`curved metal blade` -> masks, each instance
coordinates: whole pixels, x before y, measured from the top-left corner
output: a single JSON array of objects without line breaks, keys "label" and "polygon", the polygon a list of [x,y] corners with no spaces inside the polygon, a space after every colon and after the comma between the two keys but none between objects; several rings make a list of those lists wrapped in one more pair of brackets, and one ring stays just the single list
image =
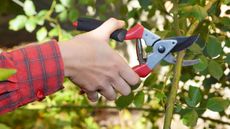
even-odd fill
[{"label": "curved metal blade", "polygon": [[192,45],[192,44],[198,40],[199,36],[200,35],[193,35],[195,36],[185,37],[181,36],[169,38],[170,39],[176,40],[177,41],[177,45],[171,50],[171,52],[175,52],[183,50],[187,48]]},{"label": "curved metal blade", "polygon": [[[170,52],[164,59],[165,61],[172,64],[176,64],[176,59]],[[196,64],[200,63],[199,62],[199,60],[197,59],[193,60],[184,60],[182,64],[184,66],[190,66]]]}]

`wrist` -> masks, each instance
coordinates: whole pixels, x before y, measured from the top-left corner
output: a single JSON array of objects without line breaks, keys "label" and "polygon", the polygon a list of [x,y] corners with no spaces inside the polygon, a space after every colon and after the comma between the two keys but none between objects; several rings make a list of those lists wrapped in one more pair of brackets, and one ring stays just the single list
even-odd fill
[{"label": "wrist", "polygon": [[59,42],[58,44],[62,58],[64,65],[64,75],[67,77],[69,77],[71,72],[69,71],[71,71],[70,68],[71,68],[70,63],[70,58],[67,46],[66,47],[67,43],[65,42]]}]

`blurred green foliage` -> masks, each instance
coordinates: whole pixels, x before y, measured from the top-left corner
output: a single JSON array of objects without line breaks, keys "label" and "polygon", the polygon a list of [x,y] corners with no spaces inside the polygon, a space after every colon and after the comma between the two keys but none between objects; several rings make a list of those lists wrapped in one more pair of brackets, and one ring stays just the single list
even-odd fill
[{"label": "blurred green foliage", "polygon": [[[190,59],[195,58],[200,58],[200,63],[190,67],[184,67],[183,70],[180,86],[176,100],[174,113],[179,115],[183,123],[187,126],[193,127],[196,126],[198,118],[202,119],[207,122],[207,128],[216,126],[223,123],[219,123],[203,116],[206,111],[218,112],[221,117],[220,121],[224,118],[230,118],[226,111],[229,105],[229,99],[223,91],[230,88],[230,76],[229,72],[230,56],[230,52],[224,50],[230,48],[229,32],[230,30],[230,20],[229,16],[221,16],[221,8],[224,5],[230,5],[230,0],[218,0],[212,5],[210,11],[205,11],[204,6],[210,1],[206,0],[179,0],[179,30],[184,36],[194,21],[199,20],[199,24],[194,34],[199,34],[200,38],[187,52],[186,58]],[[128,96],[121,96],[114,103],[108,102],[101,98],[97,104],[93,106],[90,105],[85,97],[77,94],[79,90],[67,79],[64,84],[66,88],[62,91],[48,97],[42,102],[36,102],[23,107],[0,117],[0,125],[1,129],[16,128],[63,128],[67,129],[76,128],[84,128],[95,129],[102,128],[93,120],[92,115],[96,108],[109,108],[114,107],[118,109],[128,108],[129,109],[138,109],[146,111],[142,114],[144,121],[152,123],[152,128],[156,128],[155,124],[158,119],[162,118],[165,107],[166,101],[171,84],[173,75],[171,66],[163,62],[153,73],[144,80],[141,86]],[[149,29],[163,37],[163,38],[177,35],[176,34],[173,18],[175,9],[170,0],[141,0],[137,1],[131,0],[72,0],[53,0],[49,8],[37,10],[33,1],[29,0],[25,0],[22,7],[24,12],[20,12],[16,17],[9,22],[9,29],[16,31],[22,29],[26,29],[29,33],[36,32],[36,37],[39,42],[56,38],[60,41],[67,40],[80,33],[73,29],[65,29],[64,25],[69,25],[79,17],[91,17],[105,20],[110,17],[115,17],[126,21],[128,28],[139,22]],[[15,7],[15,3],[3,0],[0,11],[3,12],[11,6]],[[163,67],[169,68],[161,79],[159,75]],[[141,121],[136,123],[142,124],[141,128],[147,128],[147,123]],[[159,26],[159,18],[158,13],[162,21],[163,28]],[[107,128],[123,128],[117,126]],[[229,10],[222,13],[229,14]],[[131,6],[135,3],[139,6]],[[189,84],[192,80],[193,84]]]}]

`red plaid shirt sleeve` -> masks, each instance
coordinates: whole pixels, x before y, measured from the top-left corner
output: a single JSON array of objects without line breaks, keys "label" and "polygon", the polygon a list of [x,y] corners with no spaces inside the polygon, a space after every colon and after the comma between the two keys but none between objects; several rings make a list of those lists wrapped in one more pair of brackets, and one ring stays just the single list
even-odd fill
[{"label": "red plaid shirt sleeve", "polygon": [[0,55],[0,68],[12,68],[17,70],[17,73],[9,78],[7,81],[0,82],[0,115],[6,112],[11,111],[21,106],[33,101],[38,100],[42,100],[46,96],[55,92],[63,88],[62,84],[64,79],[64,69],[63,62],[59,48],[57,42],[54,40],[43,44],[37,44],[28,46],[24,48],[18,49],[11,52],[2,52]]}]

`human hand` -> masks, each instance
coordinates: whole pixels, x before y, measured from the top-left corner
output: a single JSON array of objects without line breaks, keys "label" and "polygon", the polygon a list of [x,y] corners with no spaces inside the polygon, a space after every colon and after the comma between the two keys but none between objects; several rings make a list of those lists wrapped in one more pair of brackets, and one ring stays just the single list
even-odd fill
[{"label": "human hand", "polygon": [[65,75],[71,78],[71,80],[75,83],[87,94],[88,98],[92,101],[97,101],[98,97],[98,92],[109,100],[115,100],[116,96],[115,90],[119,92],[123,95],[127,95],[132,91],[129,85],[133,86],[139,82],[139,77],[129,66],[122,58],[122,57],[117,54],[117,52],[112,49],[108,44],[110,36],[114,31],[123,27],[125,22],[111,18],[106,22],[96,29],[92,31],[82,34],[78,35],[71,40],[59,44],[60,49],[64,63]]}]

